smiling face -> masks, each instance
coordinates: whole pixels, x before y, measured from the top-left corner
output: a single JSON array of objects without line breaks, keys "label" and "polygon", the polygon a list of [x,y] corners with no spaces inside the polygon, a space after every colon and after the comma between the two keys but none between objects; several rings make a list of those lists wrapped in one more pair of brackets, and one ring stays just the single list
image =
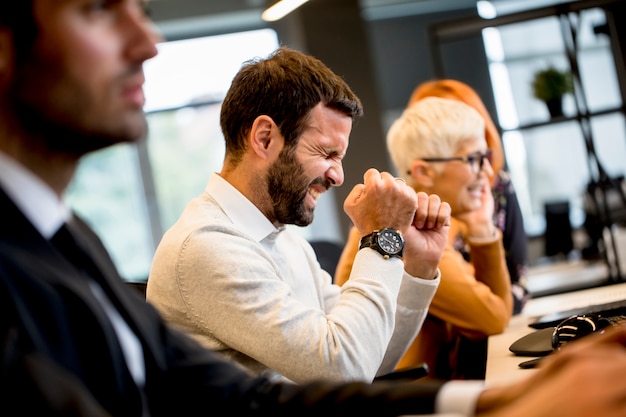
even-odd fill
[{"label": "smiling face", "polygon": [[308,126],[299,139],[295,148],[284,148],[278,158],[269,168],[267,177],[268,193],[273,203],[273,209],[276,221],[282,224],[294,224],[300,226],[306,226],[312,223],[318,198],[332,186],[340,186],[344,180],[342,160],[347,150],[353,120],[345,114],[319,104],[311,110]]},{"label": "smiling face", "polygon": [[489,160],[485,158],[480,169],[481,155],[487,155],[488,147],[485,137],[484,120],[474,108],[460,101],[436,97],[426,97],[410,105],[390,127],[387,137],[387,146],[396,169],[415,190],[439,195],[442,200],[450,204],[453,217],[481,208],[486,200],[485,193],[489,192],[488,179],[494,174]]},{"label": "smiling face", "polygon": [[144,78],[142,67],[144,61],[156,55],[156,42],[158,38],[139,0],[125,0],[106,2],[87,2],[83,0],[34,1],[34,14],[39,33],[32,50],[23,55],[24,59],[16,63],[12,88],[8,95],[8,101],[22,127],[28,129],[32,135],[43,135],[49,139],[48,146],[52,149],[79,154],[121,142],[137,141],[146,133],[146,122],[143,112],[144,96],[142,89]]},{"label": "smiling face", "polygon": [[[441,165],[430,170],[432,174],[432,184],[430,191],[439,195],[442,199],[450,204],[453,217],[461,214],[479,209],[482,205],[482,193],[488,189],[489,179],[493,172],[489,159],[484,159],[482,169],[479,168],[479,159],[473,163],[459,160],[445,162],[427,163]],[[446,155],[446,157],[465,157],[476,154],[484,154],[487,150],[487,144],[483,133],[478,133],[460,143],[456,152],[452,155]]]}]

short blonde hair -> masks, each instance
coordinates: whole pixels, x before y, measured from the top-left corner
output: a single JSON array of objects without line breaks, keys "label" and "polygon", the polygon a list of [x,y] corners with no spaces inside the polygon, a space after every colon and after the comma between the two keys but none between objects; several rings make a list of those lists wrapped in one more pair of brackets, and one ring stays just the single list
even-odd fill
[{"label": "short blonde hair", "polygon": [[434,97],[427,97],[412,104],[404,110],[401,116],[393,122],[387,134],[387,148],[398,175],[405,179],[407,183],[412,184],[412,178],[410,172],[411,163],[418,159],[438,157],[450,157],[454,156],[462,142],[477,136],[484,136],[485,126],[482,116],[472,107],[457,100]]},{"label": "short blonde hair", "polygon": [[503,167],[505,161],[501,138],[497,128],[486,107],[479,95],[474,89],[464,82],[452,79],[438,79],[427,81],[417,86],[413,92],[409,101],[408,106],[421,99],[432,96],[453,99],[466,103],[477,110],[482,116],[485,122],[485,137],[488,146],[492,152],[491,165],[494,173],[492,181],[497,178],[497,174]]}]

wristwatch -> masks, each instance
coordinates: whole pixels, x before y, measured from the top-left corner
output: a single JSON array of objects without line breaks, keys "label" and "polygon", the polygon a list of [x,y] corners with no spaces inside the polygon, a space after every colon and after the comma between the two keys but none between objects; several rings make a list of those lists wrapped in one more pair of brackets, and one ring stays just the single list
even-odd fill
[{"label": "wristwatch", "polygon": [[377,230],[361,238],[359,246],[359,249],[369,247],[379,252],[386,259],[393,257],[402,258],[405,243],[401,233],[399,231],[387,228],[381,230]]}]

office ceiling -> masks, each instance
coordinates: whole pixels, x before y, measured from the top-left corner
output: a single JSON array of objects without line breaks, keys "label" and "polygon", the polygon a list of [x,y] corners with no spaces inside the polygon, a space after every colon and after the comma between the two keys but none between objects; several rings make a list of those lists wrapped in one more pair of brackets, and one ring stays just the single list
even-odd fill
[{"label": "office ceiling", "polygon": [[[234,30],[242,30],[262,24],[261,15],[267,4],[272,4],[274,0],[151,0],[151,15],[166,36],[170,33],[174,33],[178,36],[182,36],[186,33],[192,33],[202,28],[202,32],[230,32]],[[364,20],[375,20],[442,12],[472,8],[476,6],[476,0],[360,0]],[[490,0],[499,15],[561,3],[568,2],[568,0]]]},{"label": "office ceiling", "polygon": [[[475,7],[476,0],[360,0],[361,8],[368,13],[378,12],[383,14],[388,13],[409,14],[438,12],[463,8]],[[155,7],[159,8],[164,4],[170,4],[183,14],[187,11],[191,12],[199,9],[203,14],[208,15],[251,12],[255,13],[276,1],[268,0],[150,0]],[[547,5],[566,2],[568,0],[490,0],[494,6],[504,12],[541,7]],[[199,15],[195,12],[188,15],[190,16]]]},{"label": "office ceiling", "polygon": [[[190,16],[209,15],[225,15],[253,13],[258,14],[265,8],[267,4],[272,4],[273,0],[152,0],[152,8],[158,10],[162,8],[177,12],[177,18],[186,13]],[[475,6],[476,0],[360,0],[361,7],[366,12],[370,13],[374,12],[378,13],[399,15],[429,13]],[[522,2],[530,0],[494,0],[501,2],[505,1],[509,2],[513,1]],[[161,16],[157,16],[155,20],[161,20]]]}]

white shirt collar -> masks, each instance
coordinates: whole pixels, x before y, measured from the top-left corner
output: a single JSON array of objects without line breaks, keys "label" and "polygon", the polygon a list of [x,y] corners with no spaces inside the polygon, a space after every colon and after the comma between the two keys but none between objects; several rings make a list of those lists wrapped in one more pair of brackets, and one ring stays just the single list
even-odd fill
[{"label": "white shirt collar", "polygon": [[238,228],[259,242],[273,233],[282,231],[285,227],[276,228],[254,204],[217,173],[213,173],[210,178],[205,191],[215,199],[225,213]]},{"label": "white shirt collar", "polygon": [[58,230],[61,225],[71,217],[71,212],[63,200],[59,199],[53,190],[38,177],[4,153],[0,152],[0,185],[17,206],[39,232],[48,239]]}]

